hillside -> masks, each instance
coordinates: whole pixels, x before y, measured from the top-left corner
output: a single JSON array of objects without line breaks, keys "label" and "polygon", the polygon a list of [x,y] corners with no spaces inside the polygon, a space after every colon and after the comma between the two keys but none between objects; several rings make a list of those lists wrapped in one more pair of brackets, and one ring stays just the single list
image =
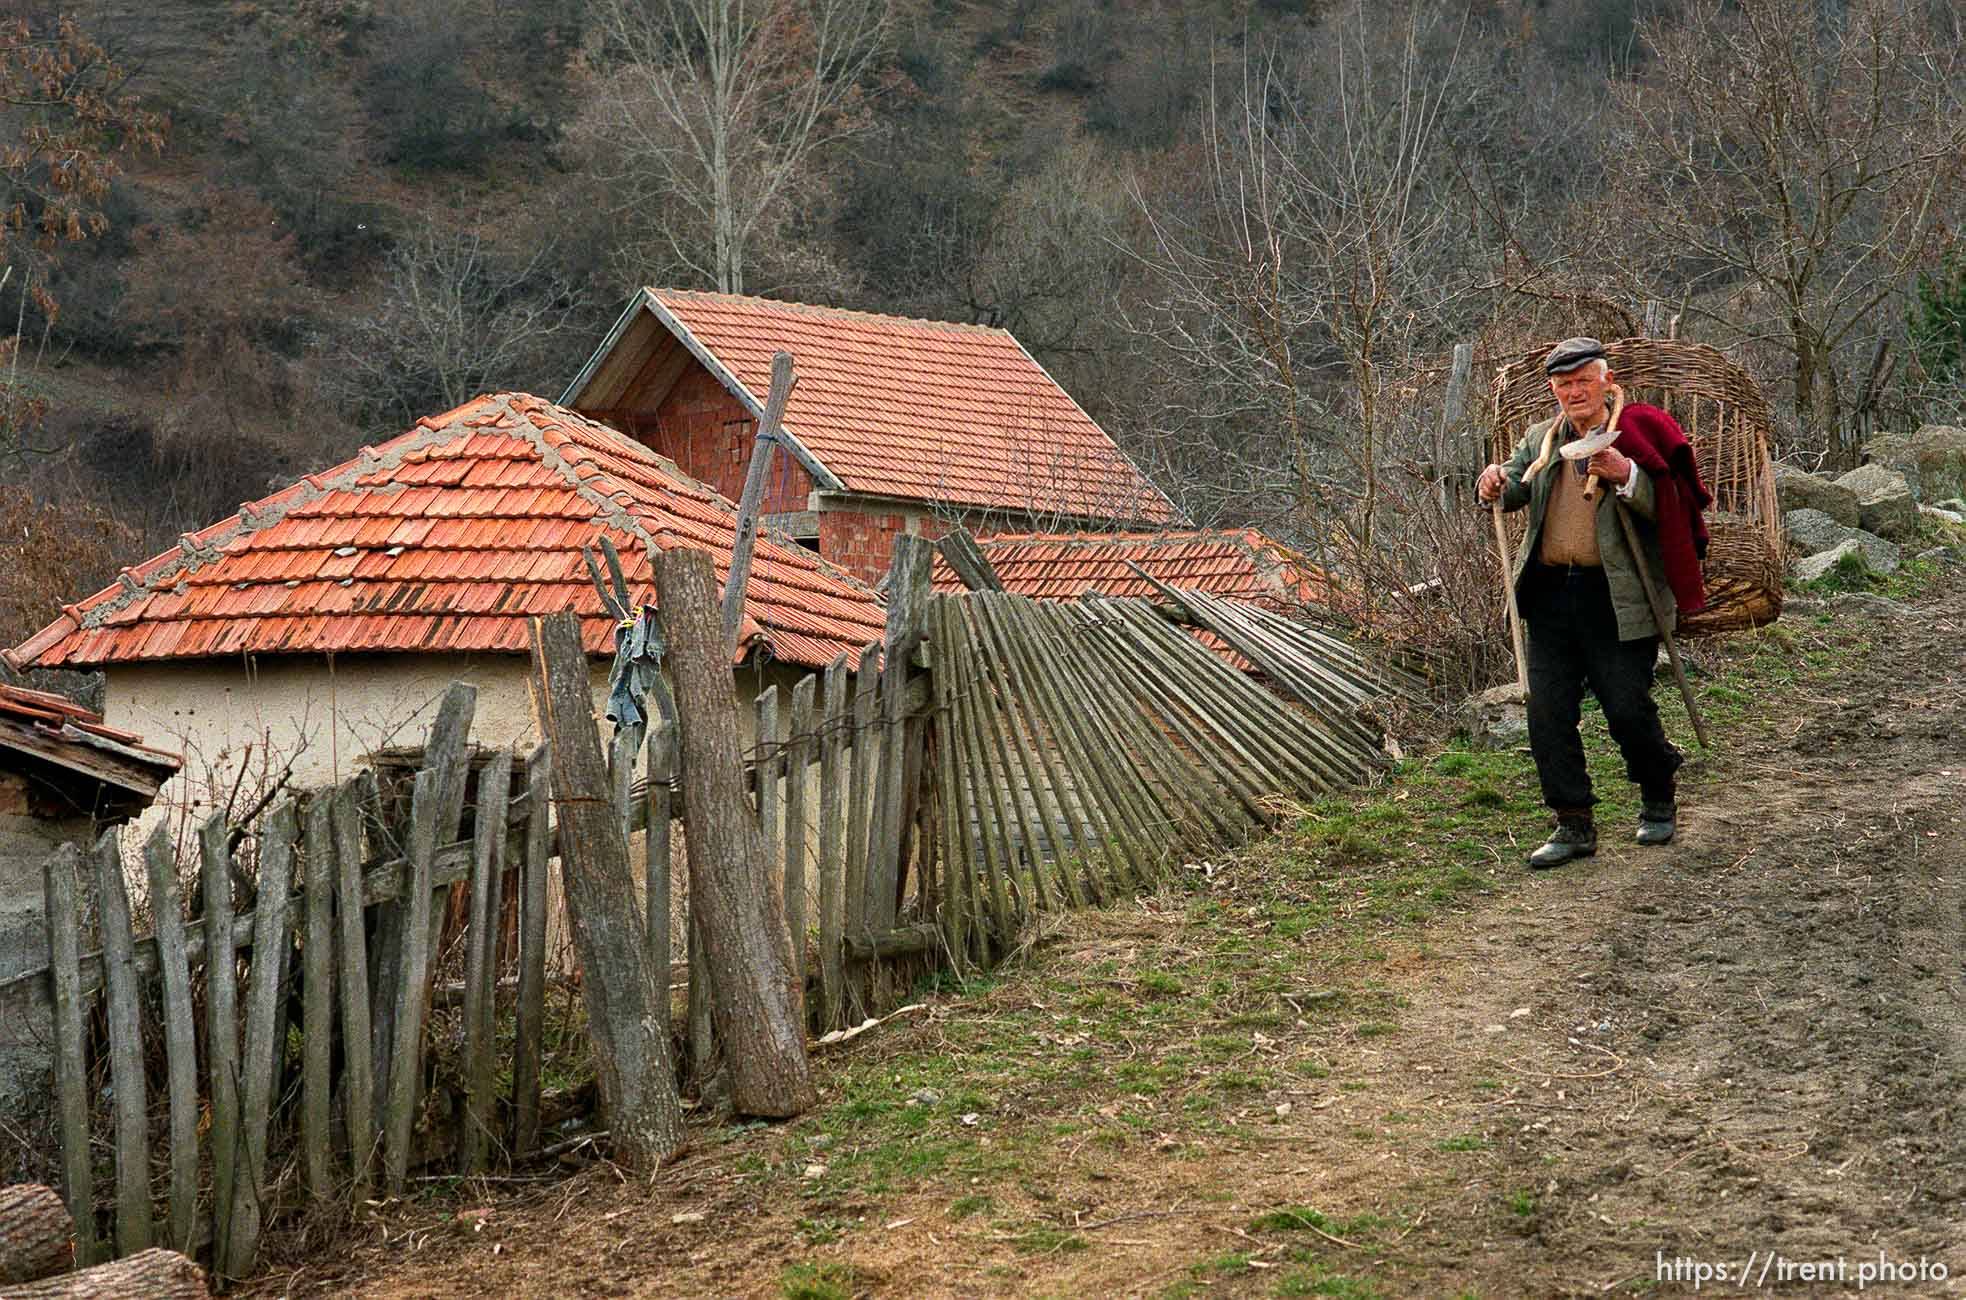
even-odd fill
[{"label": "hillside", "polygon": [[[1430,482],[1466,473],[1433,439],[1480,410],[1441,411],[1445,357],[1472,340],[1481,370],[1537,338],[1637,333],[1646,312],[1743,357],[1778,406],[1777,450],[1803,462],[1856,460],[1870,428],[1911,428],[1965,407],[1966,267],[1957,258],[1966,151],[1958,11],[1883,0],[1844,28],[1817,25],[1805,0],[1782,0],[1757,36],[1730,6],[1658,5],[1646,0],[1497,0],[1369,6],[1317,0],[787,0],[749,59],[768,64],[758,114],[733,126],[733,193],[758,197],[740,254],[746,292],[1010,328],[1195,521],[1259,525],[1357,571],[1423,581],[1457,522],[1429,515]],[[688,9],[631,0],[79,0],[71,15],[120,67],[113,86],[170,119],[162,150],[123,156],[96,233],[13,266],[0,307],[21,323],[18,387],[47,412],[0,464],[6,520],[48,504],[128,538],[64,553],[66,581],[36,580],[5,636],[17,640],[54,606],[268,489],[483,391],[514,387],[557,397],[638,283],[717,287],[718,237],[683,157],[695,118],[665,116],[640,38],[669,58]],[[1884,178],[1806,230],[1807,247],[1763,258],[1783,219],[1756,196],[1834,194],[1844,172]],[[870,23],[862,55],[809,66],[824,14]],[[810,87],[825,89],[809,150],[768,167]],[[1812,40],[1830,73],[1813,81],[1776,74],[1794,40]],[[1679,210],[1606,228],[1606,211],[1649,214],[1648,192],[1684,193]],[[1793,137],[1731,141],[1715,132],[1772,119]],[[1893,59],[1865,82],[1862,41],[1886,41]],[[1706,140],[1716,163],[1676,173],[1677,159]],[[1879,223],[1909,210],[1918,224],[1878,240]],[[3,16],[47,24],[42,9],[13,3]],[[1701,49],[1729,50],[1728,81]]]}]

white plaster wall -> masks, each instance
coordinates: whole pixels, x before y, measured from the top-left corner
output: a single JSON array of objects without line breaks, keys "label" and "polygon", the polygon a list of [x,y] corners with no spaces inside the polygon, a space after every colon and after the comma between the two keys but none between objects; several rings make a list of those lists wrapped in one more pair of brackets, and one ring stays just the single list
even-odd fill
[{"label": "white plaster wall", "polygon": [[[303,789],[330,785],[362,770],[365,755],[384,747],[420,745],[448,683],[461,680],[478,690],[471,738],[481,745],[529,748],[539,741],[530,692],[531,662],[526,655],[397,654],[276,656],[118,665],[107,668],[103,710],[108,725],[136,732],[150,745],[183,754],[184,768],[136,825],[133,843],[167,819],[182,846],[192,842],[196,826],[240,789],[235,808],[249,809],[269,782],[294,758],[293,784]],[[782,709],[789,709],[790,688],[806,670],[777,664],[737,672],[742,744],[756,739],[755,698],[766,685],[778,684]],[[605,703],[611,661],[592,660],[590,670],[597,715]]]}]

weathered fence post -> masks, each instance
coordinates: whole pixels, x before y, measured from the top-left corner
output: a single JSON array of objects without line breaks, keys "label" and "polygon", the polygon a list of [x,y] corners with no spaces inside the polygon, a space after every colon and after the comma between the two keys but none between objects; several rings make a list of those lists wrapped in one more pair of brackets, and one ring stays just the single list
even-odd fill
[{"label": "weathered fence post", "polygon": [[541,1092],[540,1062],[548,888],[551,852],[551,793],[550,746],[542,744],[529,756],[525,770],[527,795],[524,854],[520,894],[520,959],[513,1076],[515,1121],[514,1154],[527,1154],[538,1145]]},{"label": "weathered fence post", "polygon": [[466,744],[476,701],[475,688],[453,682],[446,692],[424,748],[423,767],[416,777],[409,832],[408,869],[400,912],[401,966],[394,994],[384,1129],[384,1182],[390,1193],[400,1193],[405,1185],[418,1088],[421,1080],[421,1053],[434,926],[432,916],[433,863],[437,848],[456,833],[461,818],[462,790],[467,771]]},{"label": "weathered fence post", "polygon": [[645,929],[637,908],[622,819],[617,816],[601,747],[578,620],[566,613],[533,621],[534,697],[542,732],[552,747],[552,784],[557,807],[563,877],[574,939],[583,971],[581,986],[595,1049],[597,1080],[616,1151],[630,1167],[653,1169],[683,1146],[685,1131],[669,1048],[666,971],[658,978],[648,962]]},{"label": "weathered fence post", "polygon": [[468,1176],[481,1172],[491,1124],[496,970],[494,966],[493,884],[503,876],[512,757],[500,751],[480,774],[470,884],[470,914],[467,932],[467,969],[465,978],[466,1104],[459,1149],[459,1172]]},{"label": "weathered fence post", "polygon": [[730,1071],[733,1102],[739,1113],[779,1117],[799,1114],[817,1101],[807,1059],[802,990],[794,983],[782,903],[756,818],[748,816],[737,744],[738,714],[730,657],[718,622],[713,571],[707,552],[679,549],[652,555],[680,717],[692,904],[703,903],[705,951],[714,970],[712,1012]]},{"label": "weathered fence post", "polygon": [[130,906],[116,829],[110,829],[98,841],[94,850],[106,991],[115,1118],[115,1162],[117,1177],[116,1247],[119,1255],[130,1255],[151,1247],[154,1233],[149,1187],[149,1156],[147,1096],[139,1015],[139,994]]},{"label": "weathered fence post", "polygon": [[332,796],[331,823],[336,870],[337,913],[343,1035],[345,1054],[343,1096],[352,1178],[352,1198],[358,1203],[369,1196],[375,1157],[375,1090],[370,1021],[370,999],[364,919],[361,814],[364,787],[360,778],[345,783]]},{"label": "weathered fence post", "polygon": [[65,843],[51,857],[45,866],[55,1047],[55,1082],[60,1123],[64,1194],[75,1225],[75,1256],[78,1264],[93,1264],[101,1255],[93,1207],[93,1185],[83,1033],[84,1005],[79,964],[81,940],[80,850]]},{"label": "weathered fence post", "polygon": [[196,1037],[185,929],[181,911],[177,866],[167,828],[160,823],[145,843],[144,856],[151,889],[151,908],[157,949],[165,1028],[170,1119],[171,1173],[169,1244],[180,1253],[191,1253],[195,1240],[199,1165]]},{"label": "weathered fence post", "polygon": [[212,815],[200,828],[200,887],[206,930],[207,1053],[211,1087],[210,1143],[213,1159],[213,1271],[223,1276],[230,1258],[238,1163],[242,1153],[239,1124],[240,1055],[237,1010],[237,972],[233,933],[233,886],[226,817],[222,811]]}]

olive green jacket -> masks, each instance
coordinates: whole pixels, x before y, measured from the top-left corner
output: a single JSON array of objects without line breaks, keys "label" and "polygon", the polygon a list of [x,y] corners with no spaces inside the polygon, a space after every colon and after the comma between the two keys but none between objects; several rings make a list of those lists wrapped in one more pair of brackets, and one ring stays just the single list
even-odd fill
[{"label": "olive green jacket", "polygon": [[[1530,484],[1523,484],[1523,475],[1540,453],[1546,435],[1562,416],[1532,425],[1503,469],[1506,485],[1500,502],[1506,512],[1529,508],[1527,531],[1514,560],[1511,590],[1522,612],[1522,579],[1539,550],[1551,487],[1558,473],[1575,472],[1571,463],[1554,454]],[[1597,539],[1622,641],[1660,635],[1616,514],[1618,498],[1611,486],[1605,484],[1596,518]],[[1654,522],[1654,488],[1648,473],[1640,468],[1631,496],[1624,499],[1666,619],[1676,626],[1676,602],[1670,586],[1664,581],[1665,568]]]}]

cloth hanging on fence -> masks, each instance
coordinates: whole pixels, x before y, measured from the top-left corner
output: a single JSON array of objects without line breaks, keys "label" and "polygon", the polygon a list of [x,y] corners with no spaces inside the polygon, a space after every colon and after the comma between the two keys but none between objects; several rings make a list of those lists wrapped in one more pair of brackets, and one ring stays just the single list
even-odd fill
[{"label": "cloth hanging on fence", "polygon": [[666,649],[657,608],[644,604],[635,618],[623,620],[617,625],[615,651],[605,716],[619,730],[645,725],[648,719],[646,706],[649,694],[661,672],[661,661]]}]

